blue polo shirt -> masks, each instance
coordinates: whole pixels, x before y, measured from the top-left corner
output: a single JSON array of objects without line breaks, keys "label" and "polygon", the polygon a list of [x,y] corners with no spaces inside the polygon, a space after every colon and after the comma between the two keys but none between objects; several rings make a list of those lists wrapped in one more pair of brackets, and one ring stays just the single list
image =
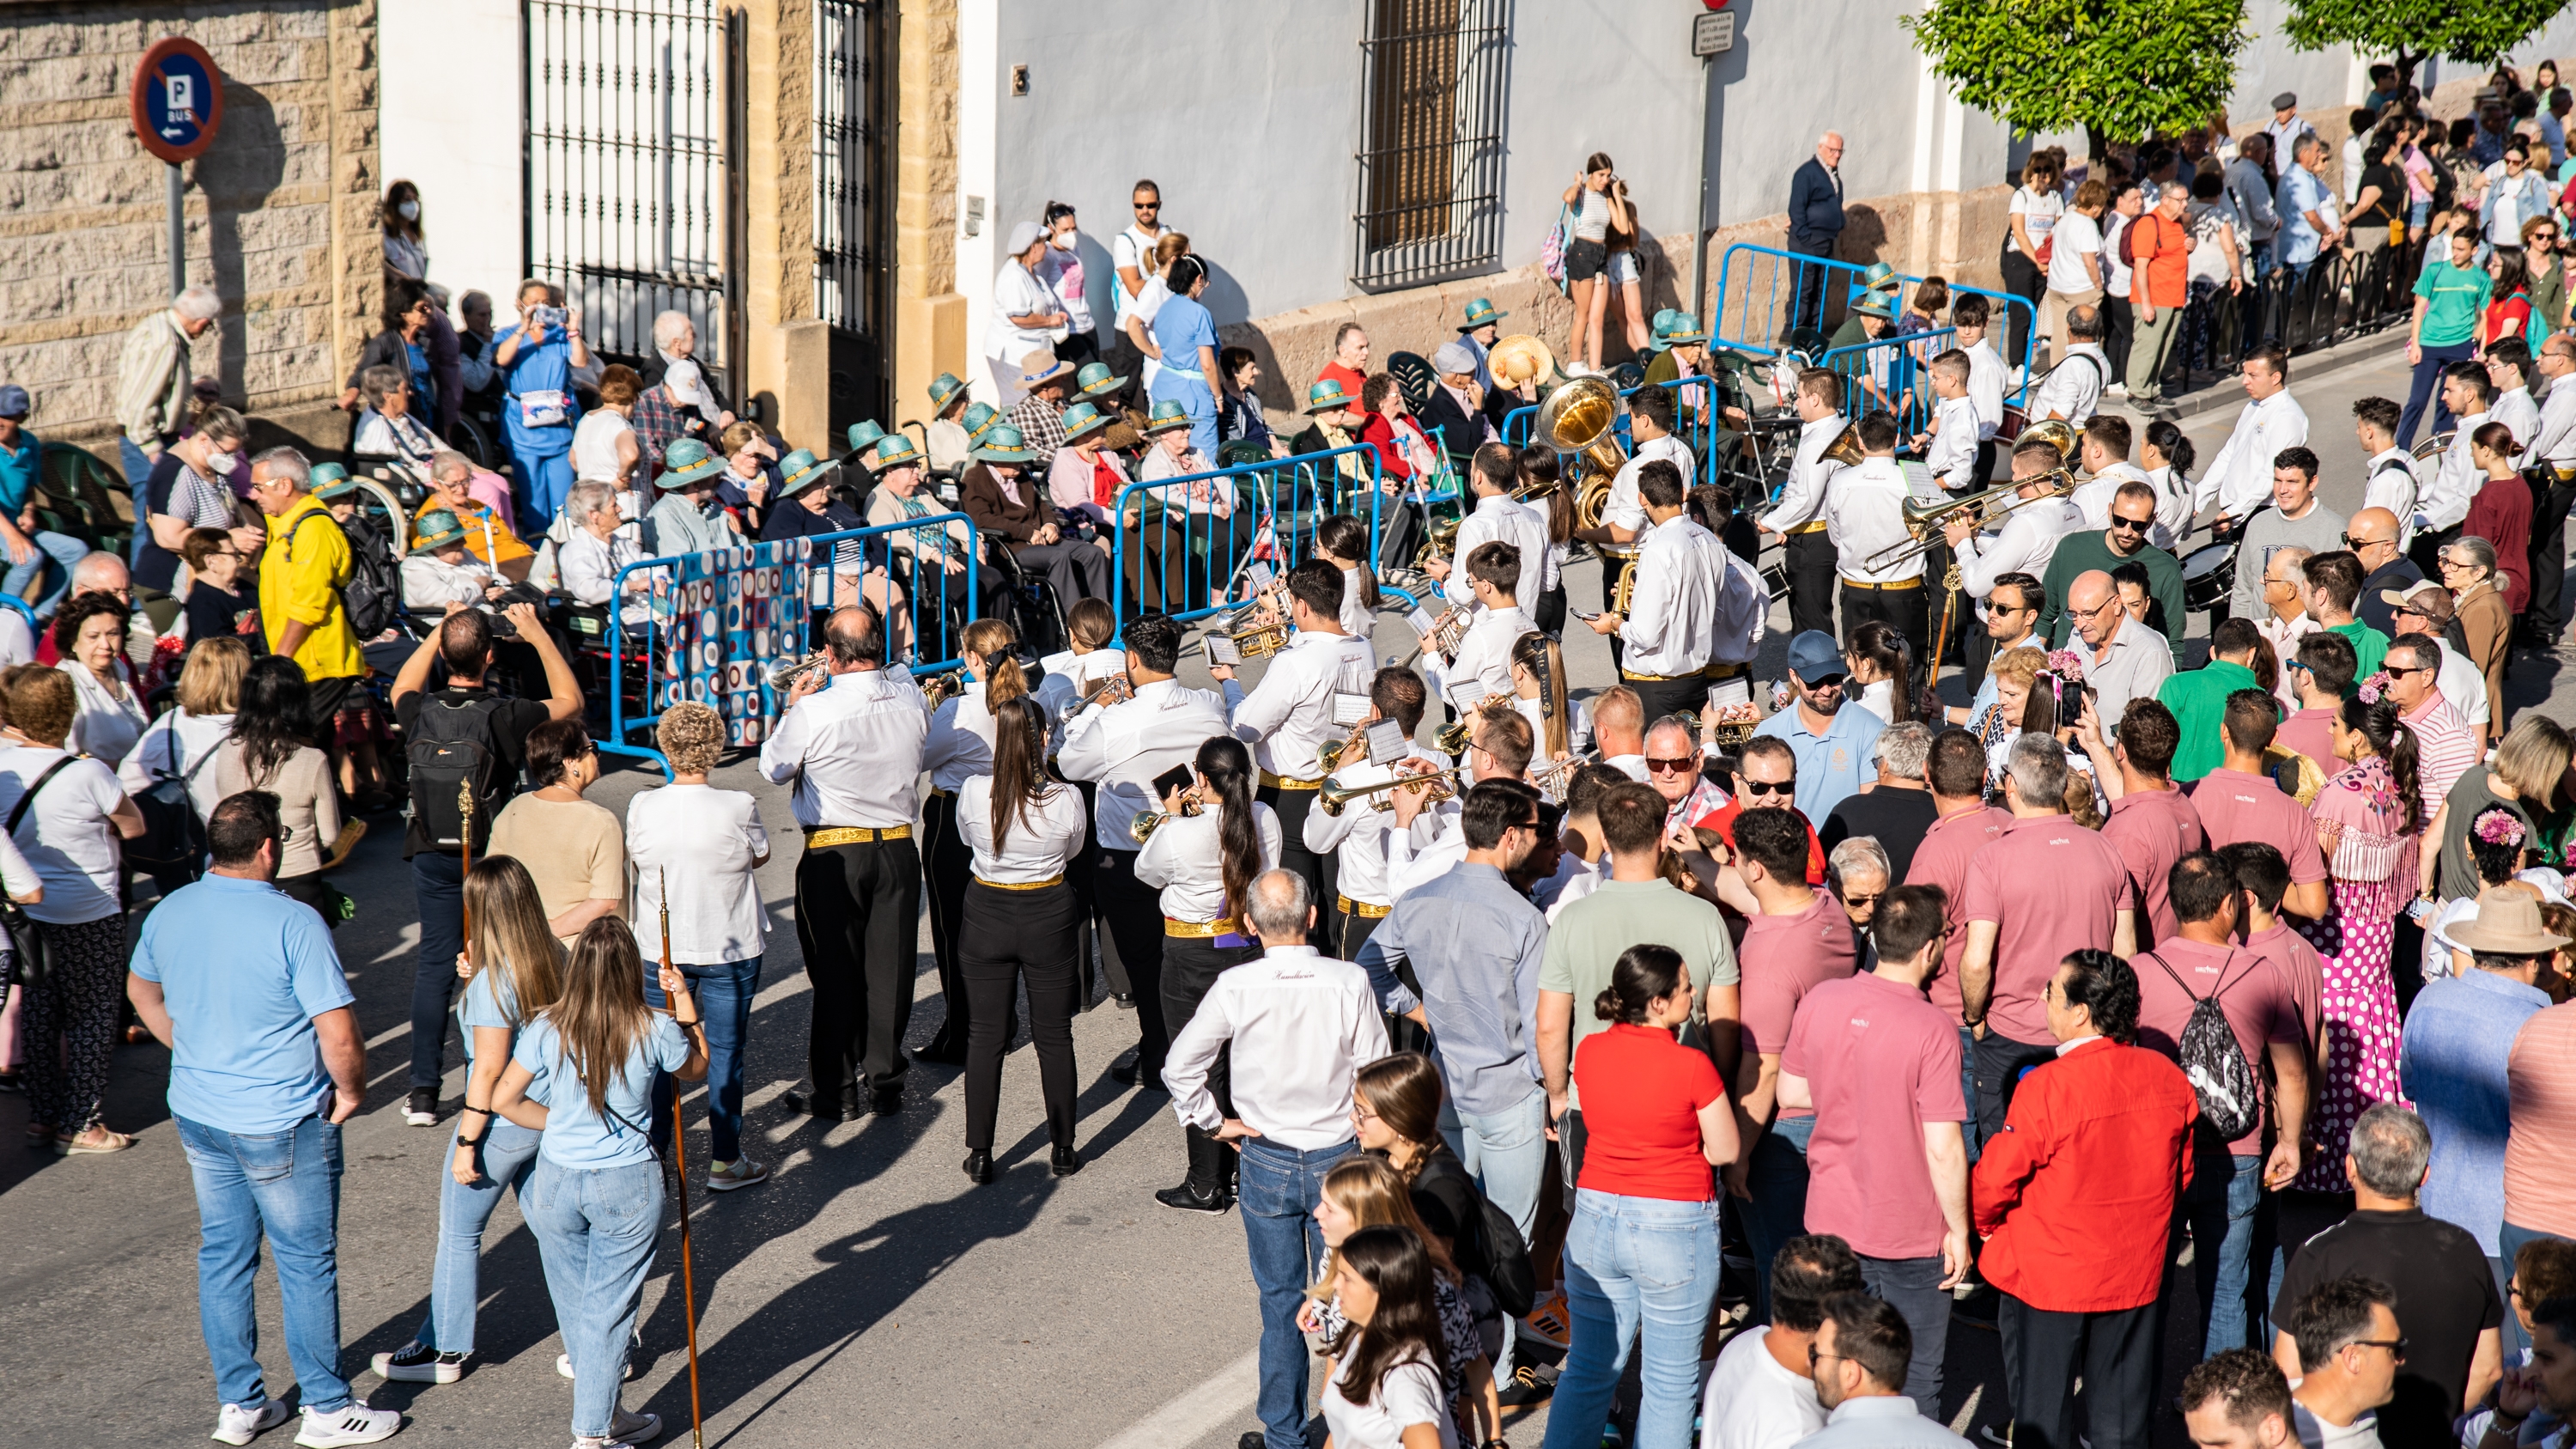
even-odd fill
[{"label": "blue polo shirt", "polygon": [[1824,820],[1841,801],[1859,792],[1864,782],[1875,778],[1873,745],[1887,725],[1877,715],[1846,698],[1821,735],[1809,731],[1797,704],[1777,712],[1755,729],[1754,734],[1786,741],[1796,757],[1795,807],[1810,820]]},{"label": "blue polo shirt", "polygon": [[324,1108],[332,1083],[321,1061],[313,1017],[353,1003],[329,933],[317,913],[265,882],[212,874],[173,893],[146,917],[130,969],[139,978],[161,984],[175,1030],[167,1103],[174,1115],[220,1131],[246,1135],[282,1133]]},{"label": "blue polo shirt", "polygon": [[0,442],[0,513],[14,522],[41,480],[42,445],[36,435],[22,426],[19,430],[17,447]]},{"label": "blue polo shirt", "polygon": [[2531,1016],[2550,1005],[2550,998],[2538,988],[2475,968],[2464,974],[2427,983],[2404,1019],[2400,1062],[2402,1086],[2426,1124],[2433,1143],[2430,1170],[2419,1199],[2422,1211],[2474,1234],[2488,1257],[2498,1257],[2503,1211],[2504,1158],[2509,1126],[2508,1059],[2518,1031]]}]

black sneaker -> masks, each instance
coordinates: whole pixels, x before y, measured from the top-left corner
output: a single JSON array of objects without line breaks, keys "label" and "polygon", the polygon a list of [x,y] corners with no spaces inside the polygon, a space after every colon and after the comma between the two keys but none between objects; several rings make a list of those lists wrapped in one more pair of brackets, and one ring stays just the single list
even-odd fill
[{"label": "black sneaker", "polygon": [[1556,1375],[1555,1371],[1538,1365],[1523,1364],[1516,1367],[1511,1378],[1498,1392],[1498,1401],[1505,1407],[1541,1402],[1552,1396]]},{"label": "black sneaker", "polygon": [[407,1125],[422,1127],[434,1126],[437,1121],[437,1091],[431,1088],[416,1088],[410,1091],[404,1118]]},{"label": "black sneaker", "polygon": [[448,1384],[456,1382],[462,1375],[468,1353],[442,1353],[422,1343],[415,1341],[392,1353],[380,1353],[373,1356],[372,1368],[379,1376],[391,1381]]},{"label": "black sneaker", "polygon": [[1220,1190],[1203,1195],[1192,1184],[1186,1182],[1175,1187],[1159,1191],[1154,1196],[1161,1205],[1178,1210],[1213,1216],[1223,1215],[1231,1207],[1231,1200]]}]

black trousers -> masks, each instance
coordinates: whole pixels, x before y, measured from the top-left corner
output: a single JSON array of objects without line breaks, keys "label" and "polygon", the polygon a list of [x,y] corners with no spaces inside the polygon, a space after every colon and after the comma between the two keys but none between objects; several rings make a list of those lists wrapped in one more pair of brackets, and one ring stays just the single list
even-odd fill
[{"label": "black trousers", "polygon": [[2537,641],[2553,647],[2566,622],[2561,600],[2565,577],[2566,526],[2570,506],[2576,506],[2576,484],[2557,483],[2550,469],[2543,465],[2525,476],[2548,481],[2535,484],[2528,561],[2531,592],[2523,624],[2527,633]]},{"label": "black trousers", "polygon": [[1358,953],[1385,918],[1382,912],[1376,916],[1356,913],[1342,913],[1339,932],[1331,938],[1337,943],[1334,953],[1340,960],[1357,962]]},{"label": "black trousers", "polygon": [[1536,608],[1531,617],[1538,630],[1552,637],[1561,636],[1568,614],[1568,605],[1566,591],[1561,583],[1542,592]]},{"label": "black trousers", "polygon": [[[1217,977],[1226,969],[1262,955],[1260,946],[1218,947],[1214,938],[1170,936],[1163,942],[1162,1013],[1174,1038],[1185,1029]],[[1189,1181],[1203,1196],[1227,1190],[1233,1178],[1233,1150],[1192,1126],[1187,1129]],[[1208,1087],[1222,1116],[1236,1115],[1230,1088],[1230,1047],[1221,1048],[1209,1071]]]},{"label": "black trousers", "polygon": [[1014,559],[1024,571],[1042,575],[1055,594],[1061,607],[1069,610],[1074,603],[1085,598],[1110,599],[1110,555],[1095,542],[1084,539],[1068,538],[1049,545],[1026,544],[1013,546]]},{"label": "black trousers", "polygon": [[908,1062],[901,1047],[912,1007],[922,863],[914,841],[901,839],[806,849],[796,868],[796,929],[813,993],[808,1064],[817,1103],[849,1102],[860,1085],[879,1090],[900,1087]]},{"label": "black trousers", "polygon": [[1137,882],[1133,872],[1138,851],[1104,849],[1099,852],[1094,877],[1095,894],[1135,1006],[1139,1028],[1138,1082],[1157,1085],[1167,1056],[1171,1030],[1165,1018],[1162,994],[1164,939],[1158,888]]},{"label": "black trousers", "polygon": [[1842,637],[1847,643],[1861,622],[1880,619],[1893,627],[1907,641],[1920,674],[1922,664],[1928,661],[1930,591],[1919,581],[1910,587],[1877,589],[1861,587],[1845,580],[1840,586]]},{"label": "black trousers", "polygon": [[[1335,900],[1339,864],[1335,853],[1315,854],[1304,844],[1304,826],[1308,813],[1320,795],[1316,788],[1290,789],[1266,784],[1257,791],[1257,801],[1269,805],[1279,819],[1282,836],[1281,867],[1306,877],[1316,913],[1316,922],[1324,939],[1334,939],[1339,933]],[[1171,1029],[1177,1034],[1179,1023],[1174,1022]]]},{"label": "black trousers", "polygon": [[2083,1440],[2096,1449],[2143,1449],[2149,1443],[2157,1365],[2154,1304],[2126,1310],[2086,1313],[2039,1310],[2008,1294],[2001,1295],[1998,1318],[2016,1449],[2075,1449],[2079,1443],[2074,1384],[2082,1379],[2086,1424]]},{"label": "black trousers", "polygon": [[1788,578],[1792,631],[1816,630],[1832,636],[1836,633],[1833,626],[1833,598],[1837,577],[1837,553],[1826,531],[1789,534],[1784,547],[1784,562]]},{"label": "black trousers", "polygon": [[1701,676],[1667,679],[1643,679],[1622,673],[1621,684],[1639,695],[1645,721],[1649,727],[1657,720],[1669,714],[1684,711],[1697,713],[1705,710],[1707,693],[1714,680]]},{"label": "black trousers", "polygon": [[931,792],[923,800],[923,824],[928,837],[923,856],[934,957],[946,1014],[941,1027],[923,1054],[932,1060],[962,1061],[973,1019],[973,1004],[958,971],[962,913],[973,857],[956,824],[954,796]]},{"label": "black trousers", "polygon": [[1976,1041],[1975,1054],[1976,1108],[1980,1144],[2002,1131],[2012,1096],[2025,1069],[2056,1059],[2056,1044],[2028,1044],[2004,1038],[1990,1026],[1986,1036]]},{"label": "black trousers", "polygon": [[[1125,995],[1131,991],[1117,954],[1109,939],[1096,888],[1096,876],[1101,849],[1093,837],[1087,837],[1081,850],[1068,864],[1067,875],[1076,897],[1079,914],[1076,949],[1082,975],[1080,1007],[1086,1011],[1100,995],[1101,976],[1106,976],[1109,992]],[[1096,781],[1068,781],[1083,797],[1086,820],[1095,819]]]},{"label": "black trousers", "polygon": [[1007,1027],[1016,1012],[1015,998],[1024,977],[1050,1139],[1055,1147],[1071,1146],[1076,1130],[1077,1073],[1071,1023],[1080,1005],[1079,903],[1069,882],[1032,890],[1009,890],[974,880],[966,888],[959,951],[961,976],[975,1004],[968,1041],[965,1095],[969,1151],[992,1151]]},{"label": "black trousers", "polygon": [[2128,299],[2106,295],[2102,302],[2102,318],[2106,325],[2103,343],[2105,355],[2110,364],[2109,382],[2122,382],[2126,376],[2135,323],[2133,305]]},{"label": "black trousers", "polygon": [[[1825,328],[1833,268],[1800,260],[1792,263],[1795,285],[1790,322],[1792,328],[1802,327]],[[1785,248],[1803,258],[1831,259],[1838,236],[1824,236],[1802,240],[1791,238]]]},{"label": "black trousers", "polygon": [[2011,248],[2008,241],[2000,260],[2000,273],[2006,292],[2025,301],[2032,310],[2025,312],[2005,304],[1991,319],[2000,355],[2008,368],[2019,365],[2029,338],[2016,334],[2016,327],[2027,328],[2036,327],[2036,309],[2046,289],[2044,272],[2030,256]]}]

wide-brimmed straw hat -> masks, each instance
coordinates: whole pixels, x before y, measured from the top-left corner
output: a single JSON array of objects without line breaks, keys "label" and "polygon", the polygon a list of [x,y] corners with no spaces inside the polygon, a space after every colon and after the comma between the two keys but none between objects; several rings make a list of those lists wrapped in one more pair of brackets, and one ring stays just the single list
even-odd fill
[{"label": "wide-brimmed straw hat", "polygon": [[789,453],[779,460],[778,466],[782,479],[780,497],[791,497],[807,488],[823,483],[839,465],[839,459],[819,459],[810,450],[798,449]]},{"label": "wide-brimmed straw hat", "polygon": [[1065,430],[1065,441],[1069,444],[1110,427],[1120,419],[1115,411],[1106,411],[1088,402],[1078,402],[1066,410],[1061,420]]},{"label": "wide-brimmed straw hat", "polygon": [[423,514],[415,525],[415,540],[411,552],[415,554],[426,553],[465,542],[467,531],[454,512],[443,508]]},{"label": "wide-brimmed straw hat", "polygon": [[2483,887],[2476,900],[2478,914],[2472,919],[2450,927],[2446,933],[2453,942],[2474,952],[2521,956],[2545,955],[2569,944],[2571,938],[2546,931],[2538,900],[2530,893],[2507,886]]}]

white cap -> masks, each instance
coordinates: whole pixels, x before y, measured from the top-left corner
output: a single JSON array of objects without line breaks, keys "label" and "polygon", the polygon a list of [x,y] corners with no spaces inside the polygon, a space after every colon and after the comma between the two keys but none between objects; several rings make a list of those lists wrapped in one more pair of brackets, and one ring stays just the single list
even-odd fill
[{"label": "white cap", "polygon": [[1006,250],[1009,255],[1016,256],[1043,240],[1048,233],[1042,225],[1033,221],[1022,221],[1014,225]]}]

